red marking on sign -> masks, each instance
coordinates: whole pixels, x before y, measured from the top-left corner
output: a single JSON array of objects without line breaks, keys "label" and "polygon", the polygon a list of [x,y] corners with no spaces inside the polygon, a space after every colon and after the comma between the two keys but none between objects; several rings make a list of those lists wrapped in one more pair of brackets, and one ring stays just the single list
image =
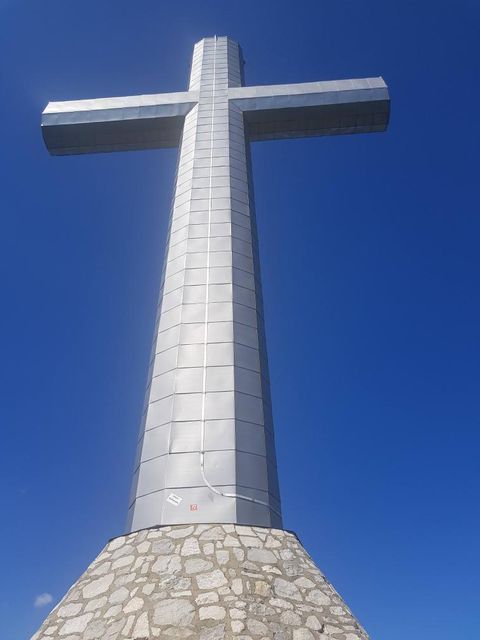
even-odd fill
[{"label": "red marking on sign", "polygon": [[190,511],[197,511],[198,509],[198,505],[196,504],[190,504]]}]

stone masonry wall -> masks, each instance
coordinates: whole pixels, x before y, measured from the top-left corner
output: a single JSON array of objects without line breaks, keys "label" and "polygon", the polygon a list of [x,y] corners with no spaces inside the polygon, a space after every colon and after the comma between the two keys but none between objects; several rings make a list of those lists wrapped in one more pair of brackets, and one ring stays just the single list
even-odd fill
[{"label": "stone masonry wall", "polygon": [[218,640],[234,638],[241,640],[262,640],[273,638],[277,640],[368,640],[368,636],[358,624],[342,600],[315,565],[293,533],[280,530],[246,526],[209,524],[188,526],[178,525],[144,530],[113,539],[52,612],[31,640],[149,640],[155,638],[188,638],[204,640]]}]

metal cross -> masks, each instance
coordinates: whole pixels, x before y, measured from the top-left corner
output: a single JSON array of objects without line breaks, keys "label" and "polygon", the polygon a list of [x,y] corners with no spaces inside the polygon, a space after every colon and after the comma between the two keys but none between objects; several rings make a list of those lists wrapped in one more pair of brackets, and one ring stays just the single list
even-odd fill
[{"label": "metal cross", "polygon": [[142,425],[140,431],[129,512],[129,531],[164,524],[195,522],[241,523],[269,527],[282,527],[273,430],[249,148],[250,141],[308,136],[376,132],[386,130],[389,114],[389,96],[383,78],[374,78],[266,86],[243,87],[243,60],[239,44],[226,37],[201,39],[194,48],[188,92],[49,103],[42,115],[42,130],[47,149],[54,155],[171,147],[179,146],[179,158]]}]

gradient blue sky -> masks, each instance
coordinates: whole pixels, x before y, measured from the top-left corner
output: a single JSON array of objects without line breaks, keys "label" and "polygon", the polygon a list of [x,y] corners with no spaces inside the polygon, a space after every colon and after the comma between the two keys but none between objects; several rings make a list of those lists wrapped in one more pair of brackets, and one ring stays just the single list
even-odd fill
[{"label": "gradient blue sky", "polygon": [[123,532],[174,173],[174,150],[51,159],[42,145],[39,116],[47,101],[185,89],[193,43],[205,35],[230,35],[243,45],[249,85],[383,75],[392,90],[392,120],[387,134],[261,143],[254,145],[253,158],[280,478],[286,527],[293,529],[375,639],[391,640],[477,639],[480,624],[479,519],[480,347],[478,166],[480,1],[476,0],[438,1],[212,1],[0,0],[1,135],[1,294],[0,469],[2,494],[0,628],[1,640],[22,640],[34,631],[49,609],[34,607],[35,596],[47,592],[57,601],[111,537]]}]

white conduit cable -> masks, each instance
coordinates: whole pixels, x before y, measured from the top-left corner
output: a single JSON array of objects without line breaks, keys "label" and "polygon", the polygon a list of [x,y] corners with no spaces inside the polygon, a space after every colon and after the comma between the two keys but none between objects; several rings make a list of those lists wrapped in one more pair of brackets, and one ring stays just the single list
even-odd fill
[{"label": "white conduit cable", "polygon": [[207,343],[208,345],[209,297],[210,259],[210,244],[211,228],[212,206],[212,180],[213,158],[213,136],[215,109],[216,71],[217,35],[215,36],[214,47],[213,74],[212,107],[210,139],[211,143],[210,156],[209,185],[208,210],[207,243],[206,284],[205,314],[204,323],[204,343],[203,366],[202,393],[201,428],[200,461],[200,465],[202,478],[206,486],[214,493],[226,498],[235,498],[240,499],[266,507],[280,516],[280,512],[268,503],[264,501],[248,496],[241,494],[224,492],[212,485],[209,481],[206,475],[205,464],[205,448],[206,406],[207,380]]}]

